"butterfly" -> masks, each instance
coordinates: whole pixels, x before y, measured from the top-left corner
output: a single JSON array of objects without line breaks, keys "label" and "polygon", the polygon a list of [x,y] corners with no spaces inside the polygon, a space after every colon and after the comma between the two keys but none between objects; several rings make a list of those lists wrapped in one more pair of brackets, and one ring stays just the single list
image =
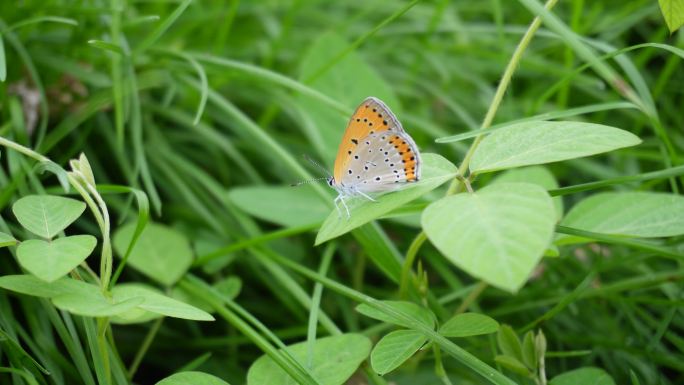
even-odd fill
[{"label": "butterfly", "polygon": [[340,143],[334,166],[333,175],[327,179],[328,184],[339,193],[334,202],[341,217],[341,212],[338,203],[342,204],[349,219],[350,211],[344,200],[351,197],[361,196],[372,201],[376,201],[368,194],[393,191],[408,183],[417,182],[421,177],[421,159],[417,146],[409,134],[405,132],[400,122],[388,107],[378,98],[368,96],[356,109],[350,119]]}]

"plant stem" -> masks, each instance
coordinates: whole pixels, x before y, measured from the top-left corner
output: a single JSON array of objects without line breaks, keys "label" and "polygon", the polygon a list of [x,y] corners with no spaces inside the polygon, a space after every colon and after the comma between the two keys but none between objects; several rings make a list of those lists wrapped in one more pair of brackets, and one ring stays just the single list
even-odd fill
[{"label": "plant stem", "polygon": [[[485,129],[490,127],[511,81],[513,75],[521,59],[524,52],[529,45],[534,35],[541,25],[541,17],[535,17],[516,48],[508,64],[505,69],[493,99],[489,107],[482,124],[481,129]],[[460,181],[464,176],[473,155],[475,151],[485,136],[481,134],[476,137],[467,152],[461,164],[458,168],[458,176],[452,180],[446,194],[448,196],[462,192],[464,184]],[[423,230],[414,239],[408,249],[412,254],[408,252],[402,267],[402,279],[400,283],[400,288],[404,288],[408,286],[413,262],[418,251],[427,238]],[[548,10],[554,7],[558,0],[548,0],[545,7]],[[404,275],[404,271],[409,272]]]},{"label": "plant stem", "polygon": [[460,314],[466,311],[470,306],[479,296],[486,288],[489,285],[483,281],[479,281],[477,284],[464,300],[454,313],[456,314]]},{"label": "plant stem", "polygon": [[146,335],[130,366],[128,370],[128,379],[132,380],[139,366],[143,359],[151,344],[158,332],[163,322],[164,316],[156,320]]}]

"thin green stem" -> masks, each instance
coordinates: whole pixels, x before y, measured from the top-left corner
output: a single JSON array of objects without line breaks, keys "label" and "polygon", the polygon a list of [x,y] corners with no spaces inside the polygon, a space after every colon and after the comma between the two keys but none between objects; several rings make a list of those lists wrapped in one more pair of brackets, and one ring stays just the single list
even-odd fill
[{"label": "thin green stem", "polygon": [[[529,45],[534,35],[541,25],[541,21],[540,17],[535,17],[520,41],[503,73],[501,80],[481,126],[481,129],[486,129],[490,127],[492,123],[510,83],[513,75],[526,49]],[[463,191],[463,184],[461,180],[464,176],[472,157],[484,136],[482,134],[477,136],[468,150],[461,164],[458,168],[458,173],[459,177],[453,179],[447,191],[446,195],[452,195]],[[419,235],[415,237],[409,249],[414,255],[409,258],[408,252],[402,267],[402,280],[399,287],[407,287],[413,261],[418,251],[427,238],[422,230]],[[558,0],[548,0],[545,6],[548,10],[554,7]],[[403,274],[405,270],[410,273]]]},{"label": "thin green stem", "polygon": [[504,375],[469,353],[419,320],[408,314],[400,312],[378,300],[348,287],[321,275],[289,259],[274,253],[269,253],[268,257],[280,264],[285,266],[306,277],[322,284],[333,291],[358,302],[366,304],[388,315],[400,320],[410,328],[421,332],[434,343],[439,345],[441,349],[492,383],[498,385],[515,385],[516,383]]},{"label": "thin green stem", "polygon": [[489,285],[483,281],[479,281],[476,286],[472,289],[468,295],[459,306],[455,312],[456,315],[465,312],[470,306],[479,296],[487,287]]},{"label": "thin green stem", "polygon": [[[306,368],[311,369],[313,365],[314,353],[313,351],[316,338],[318,319],[318,312],[322,295],[323,285],[316,282],[311,301],[311,306],[309,314],[307,337],[307,357]],[[323,257],[318,272],[322,276],[326,275],[330,266],[335,250],[335,243],[329,243],[324,252]]]},{"label": "thin green stem", "polygon": [[554,189],[548,191],[551,196],[559,196],[571,194],[584,191],[596,189],[613,185],[634,182],[638,182],[650,180],[671,178],[671,177],[684,175],[684,165],[670,168],[636,175],[624,176],[599,181],[580,184]]},{"label": "thin green stem", "polygon": [[152,325],[150,329],[146,335],[132,362],[129,367],[127,375],[129,380],[132,380],[139,366],[157,334],[163,322],[164,316],[156,320]]}]

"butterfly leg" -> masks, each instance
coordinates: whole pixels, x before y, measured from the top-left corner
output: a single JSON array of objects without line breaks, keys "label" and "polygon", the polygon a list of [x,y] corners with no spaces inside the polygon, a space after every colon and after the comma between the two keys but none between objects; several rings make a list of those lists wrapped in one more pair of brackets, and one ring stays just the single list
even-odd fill
[{"label": "butterfly leg", "polygon": [[342,195],[338,195],[334,200],[334,204],[336,209],[338,213],[338,218],[341,218],[342,216],[341,210],[338,203],[341,199],[342,201]]},{"label": "butterfly leg", "polygon": [[365,193],[361,192],[362,191],[357,191],[357,193],[361,195],[367,199],[374,202],[378,202],[376,201],[378,200],[374,199]]},{"label": "butterfly leg", "polygon": [[347,215],[347,219],[349,220],[351,216],[350,213],[349,209],[345,201],[344,196],[340,195],[340,201],[344,207],[346,211]]}]

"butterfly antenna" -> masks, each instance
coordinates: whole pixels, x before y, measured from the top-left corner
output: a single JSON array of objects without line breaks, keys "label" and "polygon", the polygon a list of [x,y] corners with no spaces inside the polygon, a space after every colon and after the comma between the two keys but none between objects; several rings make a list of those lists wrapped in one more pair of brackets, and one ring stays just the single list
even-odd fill
[{"label": "butterfly antenna", "polygon": [[305,154],[302,156],[308,161],[317,167],[330,177],[331,176],[328,170],[319,163],[307,155]]},{"label": "butterfly antenna", "polygon": [[306,184],[308,184],[316,182],[323,180],[327,180],[329,178],[327,177],[318,177],[320,178],[315,178],[307,180],[302,181],[295,183],[290,184],[291,187],[294,187]]}]

